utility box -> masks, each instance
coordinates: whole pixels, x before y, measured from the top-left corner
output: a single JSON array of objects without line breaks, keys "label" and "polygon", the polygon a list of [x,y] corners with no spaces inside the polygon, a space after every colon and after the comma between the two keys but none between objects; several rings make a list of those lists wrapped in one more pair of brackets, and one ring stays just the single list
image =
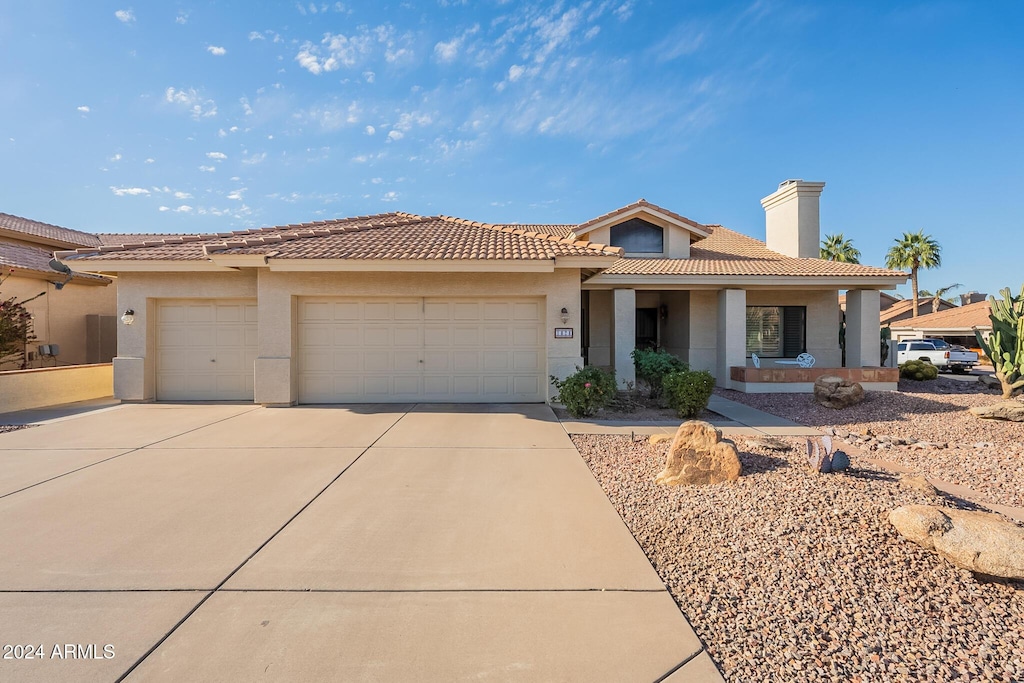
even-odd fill
[{"label": "utility box", "polygon": [[89,314],[85,316],[86,320],[86,363],[90,364],[101,363],[109,363],[116,356],[117,320],[116,316],[108,315]]}]

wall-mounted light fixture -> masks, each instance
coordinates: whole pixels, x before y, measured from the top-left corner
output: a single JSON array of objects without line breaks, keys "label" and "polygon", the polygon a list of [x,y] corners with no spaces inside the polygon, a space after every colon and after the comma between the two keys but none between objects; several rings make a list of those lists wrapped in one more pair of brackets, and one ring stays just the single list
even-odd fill
[{"label": "wall-mounted light fixture", "polygon": [[135,320],[135,313],[133,309],[127,309],[121,317],[122,324],[129,326],[133,324]]},{"label": "wall-mounted light fixture", "polygon": [[668,308],[666,304],[662,304],[659,309],[660,315],[662,322],[667,321],[668,315]]},{"label": "wall-mounted light fixture", "polygon": [[561,322],[564,324],[568,323],[569,319],[569,312],[564,306],[561,310]]}]

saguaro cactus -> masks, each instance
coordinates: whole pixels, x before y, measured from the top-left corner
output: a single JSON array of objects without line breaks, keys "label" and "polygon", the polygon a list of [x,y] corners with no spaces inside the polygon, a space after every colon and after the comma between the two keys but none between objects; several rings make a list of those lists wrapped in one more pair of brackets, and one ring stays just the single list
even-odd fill
[{"label": "saguaro cactus", "polygon": [[999,291],[1003,300],[998,300],[993,296],[989,298],[991,310],[990,315],[992,326],[992,332],[986,341],[977,329],[974,330],[979,343],[993,363],[996,376],[1001,383],[1004,399],[1008,399],[1024,387],[1024,285],[1019,296],[1013,297],[1007,287]]}]

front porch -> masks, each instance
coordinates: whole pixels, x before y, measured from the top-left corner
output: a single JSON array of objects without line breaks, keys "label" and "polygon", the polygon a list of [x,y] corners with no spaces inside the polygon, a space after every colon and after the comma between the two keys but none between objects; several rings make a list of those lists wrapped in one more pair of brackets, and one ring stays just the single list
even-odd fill
[{"label": "front porch", "polygon": [[[896,390],[897,377],[891,369],[880,368],[879,319],[879,290],[848,290],[847,299],[846,364],[844,368],[838,334],[842,316],[836,289],[756,286],[745,288],[673,288],[666,286],[585,288],[582,293],[583,323],[583,354],[587,364],[614,368],[621,388],[637,380],[631,354],[635,348],[660,348],[681,358],[693,369],[712,372],[718,386],[745,392],[811,392],[815,378],[828,374],[855,379],[871,390]],[[772,367],[781,361],[791,360],[801,353],[810,353],[816,360],[814,368]],[[762,371],[752,367],[751,352],[762,356]]]}]

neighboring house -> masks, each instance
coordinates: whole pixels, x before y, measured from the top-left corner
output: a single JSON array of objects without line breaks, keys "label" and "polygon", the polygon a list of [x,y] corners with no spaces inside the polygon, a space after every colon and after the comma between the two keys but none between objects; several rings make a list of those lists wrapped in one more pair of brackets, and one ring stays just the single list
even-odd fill
[{"label": "neighboring house", "polygon": [[118,311],[132,314],[133,325],[119,325],[119,354],[115,361],[115,395],[126,400],[248,399],[266,405],[345,402],[513,402],[550,400],[550,375],[565,376],[584,363],[614,367],[621,384],[635,379],[630,353],[638,346],[659,346],[712,373],[722,386],[736,386],[729,368],[746,368],[755,352],[768,364],[809,351],[821,367],[839,367],[838,290],[848,290],[847,358],[849,367],[878,367],[879,292],[907,281],[905,272],[819,260],[818,201],[824,184],[789,180],[762,202],[766,212],[767,244],[720,226],[701,224],[642,200],[579,225],[495,225],[448,217],[392,213],[213,235],[175,238],[63,252],[58,256],[75,270],[118,274]]},{"label": "neighboring house", "polygon": [[[880,320],[881,326],[892,326],[904,321],[910,321],[913,317],[913,299],[904,299],[896,302],[881,312]],[[919,317],[933,313],[934,298],[930,297],[920,297],[918,303]],[[940,298],[939,302],[938,311],[944,311],[957,307],[954,303]]]},{"label": "neighboring house", "polygon": [[[34,333],[37,339],[29,345],[29,367],[108,362],[115,356],[116,340],[116,289],[111,278],[78,272],[70,279],[48,266],[55,250],[97,247],[103,243],[99,236],[6,214],[0,213],[0,271],[14,271],[0,289],[0,297],[7,299],[12,297],[19,301],[36,298],[25,306],[34,317]],[[55,357],[40,357],[37,350],[39,345],[58,345],[60,354]],[[16,369],[16,365],[9,363],[0,369]]]},{"label": "neighboring house", "polygon": [[905,339],[939,337],[950,343],[971,347],[978,347],[974,331],[976,327],[985,338],[992,331],[989,301],[980,301],[911,319],[903,320],[891,325],[892,338],[897,341]]}]

